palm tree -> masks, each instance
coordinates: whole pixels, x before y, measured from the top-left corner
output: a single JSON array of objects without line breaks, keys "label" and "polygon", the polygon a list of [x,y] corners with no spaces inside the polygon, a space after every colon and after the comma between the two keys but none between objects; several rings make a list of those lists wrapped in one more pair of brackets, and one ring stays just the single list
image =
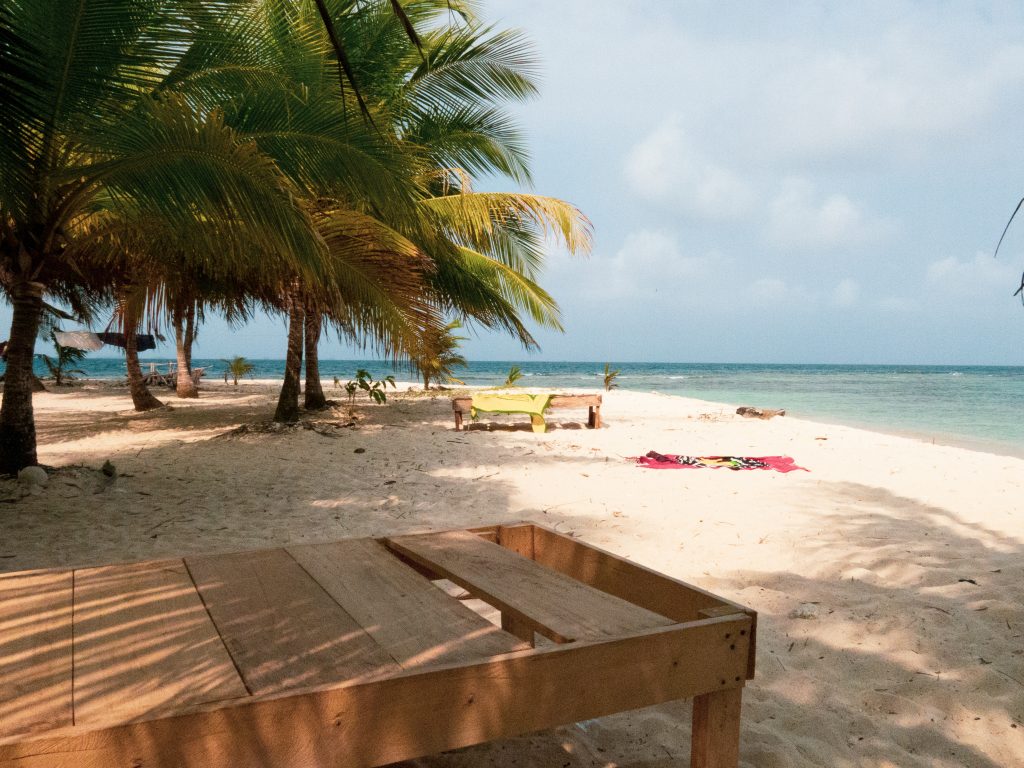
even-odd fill
[{"label": "palm tree", "polygon": [[192,375],[191,352],[197,333],[197,316],[202,321],[202,304],[193,298],[179,296],[170,309],[171,319],[175,334],[177,369],[175,385],[176,396],[180,398],[197,398],[199,394],[197,385]]},{"label": "palm tree", "polygon": [[454,368],[468,366],[467,360],[458,351],[459,342],[467,340],[464,336],[455,336],[454,332],[462,327],[460,320],[453,320],[437,333],[424,335],[420,342],[422,346],[412,357],[411,361],[414,369],[418,371],[423,378],[425,391],[429,389],[431,380],[441,383],[463,383],[454,376]]},{"label": "palm tree", "polygon": [[66,380],[74,379],[74,374],[84,374],[84,370],[74,367],[82,362],[86,355],[86,351],[70,347],[65,347],[58,342],[55,329],[50,331],[50,338],[55,348],[56,358],[54,359],[44,354],[41,358],[56,386],[62,386]]},{"label": "palm tree", "polygon": [[221,361],[225,363],[227,372],[233,379],[234,386],[238,386],[239,379],[249,374],[255,369],[254,365],[241,356],[237,356],[229,360],[227,359]]},{"label": "palm tree", "polygon": [[[31,369],[44,295],[57,282],[75,283],[81,268],[68,257],[83,219],[103,209],[115,214],[129,211],[162,220],[175,229],[187,228],[200,212],[217,214],[223,225],[201,248],[201,256],[229,263],[246,257],[237,246],[240,229],[255,235],[278,259],[314,266],[321,252],[303,211],[295,203],[285,176],[225,123],[223,111],[204,109],[159,90],[195,47],[215,45],[222,29],[207,19],[200,5],[184,0],[148,3],[137,0],[94,0],[69,7],[60,0],[8,0],[0,17],[0,40],[4,40],[5,71],[0,81],[6,124],[0,144],[0,274],[13,310],[5,387],[0,414],[0,473],[11,473],[36,462],[36,439],[31,394]],[[6,67],[9,54],[16,67]]]},{"label": "palm tree", "polygon": [[603,385],[606,392],[618,387],[618,385],[615,380],[620,374],[620,369],[611,369],[609,363],[606,363],[604,368],[603,379]]},{"label": "palm tree", "polygon": [[[0,80],[8,115],[18,121],[0,156],[0,273],[14,305],[9,383],[0,412],[0,471],[12,471],[36,460],[30,395],[25,384],[42,294],[106,261],[123,282],[126,265],[135,265],[132,284],[153,297],[158,286],[177,298],[200,276],[238,287],[232,305],[273,307],[290,315],[288,374],[279,405],[281,419],[297,418],[298,383],[306,325],[314,337],[317,314],[345,336],[396,358],[411,354],[424,333],[442,326],[445,312],[515,334],[526,346],[535,343],[520,315],[558,328],[557,304],[536,283],[544,232],[557,233],[572,249],[586,250],[590,228],[575,207],[545,197],[473,193],[470,173],[495,173],[528,182],[523,144],[500,104],[533,94],[530,58],[515,33],[490,33],[459,2],[335,2],[295,3],[282,0],[238,0],[213,12],[190,0],[171,0],[150,6],[136,0],[95,0],[62,14],[59,0],[14,0],[10,13],[0,14],[0,36],[16,59]],[[336,96],[338,70],[357,77],[362,92]],[[439,13],[461,11],[466,23],[429,26]]]}]

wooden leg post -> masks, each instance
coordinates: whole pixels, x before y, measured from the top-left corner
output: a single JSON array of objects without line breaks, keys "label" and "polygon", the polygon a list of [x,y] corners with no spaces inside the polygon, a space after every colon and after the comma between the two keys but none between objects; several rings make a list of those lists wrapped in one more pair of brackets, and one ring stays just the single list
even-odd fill
[{"label": "wooden leg post", "polygon": [[718,691],[695,697],[693,701],[691,768],[737,768],[739,759],[740,715],[743,687]]},{"label": "wooden leg post", "polygon": [[463,421],[463,416],[461,411],[455,409],[454,413],[455,421],[455,431],[462,431]]},{"label": "wooden leg post", "polygon": [[503,630],[529,643],[531,647],[535,646],[535,641],[533,628],[513,616],[506,613],[501,613],[501,625]]}]

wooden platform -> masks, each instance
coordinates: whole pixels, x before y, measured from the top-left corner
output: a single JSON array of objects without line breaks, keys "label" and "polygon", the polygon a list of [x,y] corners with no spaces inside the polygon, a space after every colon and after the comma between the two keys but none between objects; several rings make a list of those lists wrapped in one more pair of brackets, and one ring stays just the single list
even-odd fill
[{"label": "wooden platform", "polygon": [[[0,768],[351,768],[382,765],[436,752],[681,698],[694,697],[693,768],[723,768],[738,764],[740,690],[753,673],[756,616],[751,611],[540,526],[519,524],[475,530],[367,539],[93,568],[0,574]],[[443,578],[502,612],[500,628],[439,587]],[[554,641],[534,647],[535,633]]]},{"label": "wooden platform", "polygon": [[[547,409],[588,408],[588,415],[587,424],[589,428],[601,428],[601,415],[602,395],[553,395],[548,404]],[[455,419],[455,431],[463,430],[464,415],[471,412],[472,402],[472,397],[452,398],[452,406]]]}]

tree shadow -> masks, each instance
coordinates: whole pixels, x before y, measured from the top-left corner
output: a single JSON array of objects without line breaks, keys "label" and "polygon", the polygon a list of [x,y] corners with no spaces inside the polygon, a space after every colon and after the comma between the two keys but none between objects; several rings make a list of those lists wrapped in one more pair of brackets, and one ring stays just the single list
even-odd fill
[{"label": "tree shadow", "polygon": [[[700,585],[754,608],[759,613],[757,678],[746,688],[741,759],[744,766],[977,766],[981,768],[1024,764],[1024,567],[1020,541],[983,525],[965,522],[949,510],[864,484],[806,482],[792,498],[792,513],[817,533],[793,543],[807,569],[733,569],[701,579]],[[78,495],[55,480],[45,494],[6,508],[0,567],[5,570],[155,558],[435,529],[442,509],[446,527],[485,525],[539,515],[516,507],[516,482],[491,471],[495,465],[594,466],[582,457],[543,453],[544,435],[529,435],[529,426],[488,437],[484,430],[455,433],[445,403],[420,399],[358,409],[359,425],[332,438],[313,433],[217,439],[148,448],[143,462],[126,452],[115,458],[124,476],[102,493]],[[414,761],[405,765],[447,768],[522,763],[547,765],[658,768],[686,764],[690,707],[679,702]],[[602,522],[594,512],[567,510],[574,527],[587,528]],[[792,610],[802,602],[818,605],[818,619],[794,619]],[[389,441],[391,429],[416,429],[415,441]],[[229,415],[211,413],[210,423],[232,421]],[[214,469],[217,483],[198,482]],[[451,505],[470,493],[474,504]],[[241,499],[265,498],[265,503],[239,504]]]}]

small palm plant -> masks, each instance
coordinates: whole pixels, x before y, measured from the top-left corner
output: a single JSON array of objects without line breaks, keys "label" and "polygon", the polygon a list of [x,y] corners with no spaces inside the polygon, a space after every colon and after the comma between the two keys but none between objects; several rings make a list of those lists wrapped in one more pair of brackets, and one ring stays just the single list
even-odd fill
[{"label": "small palm plant", "polygon": [[606,363],[604,369],[603,380],[604,388],[607,392],[619,386],[615,381],[620,372],[620,369],[610,370],[610,364]]},{"label": "small palm plant", "polygon": [[55,331],[51,330],[50,337],[56,352],[56,360],[44,354],[40,356],[56,386],[61,386],[66,382],[72,380],[78,375],[85,375],[85,371],[72,366],[80,364],[86,356],[86,352],[80,349],[62,346],[57,340]]},{"label": "small palm plant", "polygon": [[516,387],[518,380],[524,375],[521,369],[518,365],[513,365],[510,370],[505,382],[504,381],[503,387]]},{"label": "small palm plant", "polygon": [[349,398],[350,407],[354,405],[355,397],[359,390],[363,390],[377,405],[385,403],[387,399],[386,390],[387,384],[396,389],[396,383],[393,375],[389,375],[378,381],[374,381],[370,373],[364,369],[358,369],[354,380],[349,381],[344,388]]},{"label": "small palm plant", "polygon": [[232,359],[222,359],[226,366],[226,376],[230,375],[233,379],[234,386],[238,386],[239,379],[252,373],[255,369],[254,365],[241,356],[237,356]]},{"label": "small palm plant", "polygon": [[430,388],[430,382],[464,384],[454,376],[454,368],[459,367],[466,367],[468,363],[458,350],[459,343],[467,338],[453,334],[463,326],[458,319],[452,321],[425,340],[421,346],[419,353],[412,361],[413,367],[419,371],[423,378],[425,390]]}]

